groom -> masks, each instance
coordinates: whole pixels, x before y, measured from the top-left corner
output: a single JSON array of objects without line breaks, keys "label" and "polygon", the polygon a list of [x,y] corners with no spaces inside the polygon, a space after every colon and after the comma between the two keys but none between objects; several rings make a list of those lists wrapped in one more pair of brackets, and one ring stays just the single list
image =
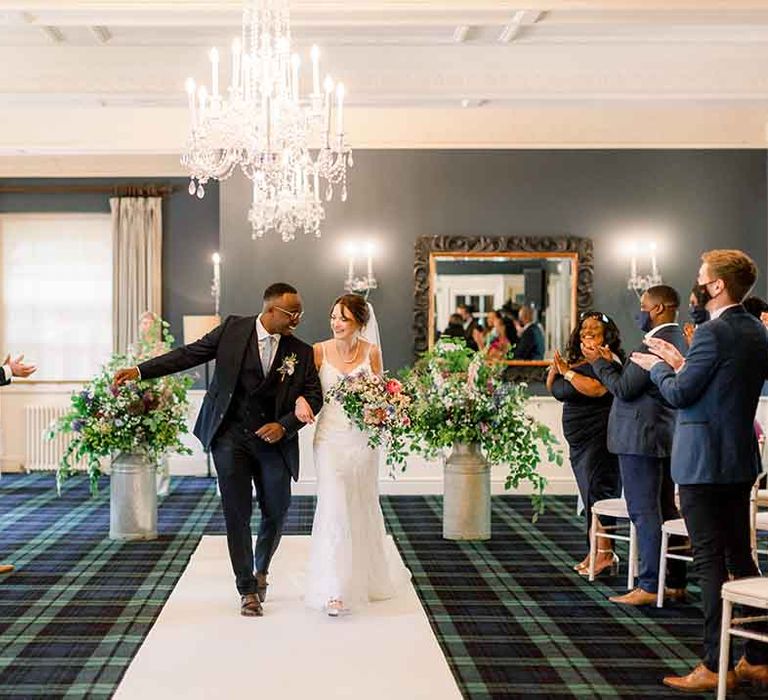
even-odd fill
[{"label": "groom", "polygon": [[[304,425],[294,416],[294,405],[299,396],[306,398],[315,414],[323,407],[322,392],[311,347],[292,335],[303,314],[301,298],[295,288],[285,283],[275,283],[265,289],[262,310],[258,316],[240,317],[230,316],[218,327],[197,341],[116,373],[115,383],[155,378],[187,369],[215,359],[216,369],[193,432],[213,455],[219,482],[226,525],[229,554],[241,600],[241,615],[262,616],[270,561],[278,545],[291,494],[290,478],[298,479],[299,467],[298,430]],[[262,516],[254,553],[250,525],[252,510],[252,483],[255,487]]]}]

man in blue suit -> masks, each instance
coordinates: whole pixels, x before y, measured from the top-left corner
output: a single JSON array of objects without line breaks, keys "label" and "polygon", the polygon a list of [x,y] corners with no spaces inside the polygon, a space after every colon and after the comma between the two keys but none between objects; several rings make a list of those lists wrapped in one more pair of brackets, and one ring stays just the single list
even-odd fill
[{"label": "man in blue suit", "polygon": [[[663,398],[678,410],[672,455],[672,477],[679,486],[681,507],[693,548],[694,564],[701,585],[704,620],[704,659],[689,675],[664,677],[665,685],[691,693],[715,690],[718,682],[719,643],[722,609],[721,586],[728,578],[726,559],[735,578],[760,575],[751,553],[749,505],[751,488],[760,470],[760,458],[753,423],[760,393],[768,372],[768,333],[759,321],[746,312],[741,302],[757,280],[757,267],[745,253],[735,250],[712,250],[703,254],[697,282],[711,320],[698,326],[686,358],[664,341],[652,338],[647,345],[659,356],[637,353],[631,359],[649,371]],[[732,689],[741,681],[768,684],[768,646],[749,640],[736,669],[728,671],[727,688]]]},{"label": "man in blue suit", "polygon": [[[655,604],[659,581],[659,561],[662,522],[680,517],[674,499],[674,486],[670,473],[670,467],[676,410],[661,396],[648,371],[630,361],[620,370],[612,360],[609,349],[595,350],[584,347],[584,357],[590,361],[599,380],[615,396],[609,418],[607,444],[609,451],[618,455],[624,493],[630,517],[636,529],[640,564],[638,586],[624,595],[611,597],[611,601],[635,606]],[[680,297],[673,287],[659,285],[649,289],[642,295],[637,322],[645,337],[639,351],[647,353],[649,339],[658,338],[670,343],[682,354],[687,353],[687,344],[677,320]],[[667,597],[681,601],[685,596],[686,574],[684,561],[672,560],[669,567]]]}]

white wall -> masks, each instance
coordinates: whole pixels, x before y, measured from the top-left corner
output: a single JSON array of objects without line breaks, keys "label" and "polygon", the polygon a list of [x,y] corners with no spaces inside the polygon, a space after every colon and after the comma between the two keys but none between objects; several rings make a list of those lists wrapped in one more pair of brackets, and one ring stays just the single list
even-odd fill
[{"label": "white wall", "polygon": [[[5,472],[23,470],[25,443],[24,406],[38,404],[68,406],[70,393],[79,387],[74,384],[41,384],[17,382],[0,390],[0,464]],[[398,494],[436,494],[442,492],[442,472],[440,464],[427,462],[419,458],[410,458],[406,471],[393,480],[388,476],[386,468],[382,467],[381,493]],[[301,495],[315,493],[315,473],[312,452],[313,427],[309,426],[300,432],[301,479],[294,487],[294,493]],[[195,452],[190,456],[175,455],[170,458],[171,473],[175,475],[195,475],[202,476],[206,474],[206,459],[198,441],[190,433],[183,441]],[[565,442],[562,437],[560,404],[550,397],[535,397],[530,401],[531,413],[552,428],[565,448]],[[549,493],[575,493],[575,483],[567,461],[562,467],[547,463],[543,465],[541,471],[550,480]],[[505,469],[502,465],[492,470],[492,488],[494,493],[503,493]],[[204,391],[191,391],[192,417],[190,421],[190,431],[203,397]],[[530,492],[522,489],[521,493]]]}]

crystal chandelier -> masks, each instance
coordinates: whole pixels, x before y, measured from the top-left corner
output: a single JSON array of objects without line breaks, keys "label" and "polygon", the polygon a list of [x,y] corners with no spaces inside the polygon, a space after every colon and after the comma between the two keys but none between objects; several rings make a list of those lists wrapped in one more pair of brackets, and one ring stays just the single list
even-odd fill
[{"label": "crystal chandelier", "polygon": [[351,151],[344,141],[343,120],[344,86],[327,75],[321,87],[318,46],[311,46],[312,91],[304,101],[300,97],[300,57],[292,51],[288,0],[244,0],[242,36],[232,43],[230,82],[223,92],[219,83],[219,52],[211,49],[211,91],[189,79],[186,84],[191,121],[191,132],[181,161],[190,173],[189,192],[203,198],[206,184],[210,179],[225,180],[239,167],[252,182],[253,195],[248,217],[253,229],[252,239],[261,238],[267,231],[276,230],[286,242],[294,239],[298,230],[320,237],[320,226],[325,214],[322,199],[332,200],[335,185],[340,187],[342,202],[347,200],[347,171],[353,164]]}]

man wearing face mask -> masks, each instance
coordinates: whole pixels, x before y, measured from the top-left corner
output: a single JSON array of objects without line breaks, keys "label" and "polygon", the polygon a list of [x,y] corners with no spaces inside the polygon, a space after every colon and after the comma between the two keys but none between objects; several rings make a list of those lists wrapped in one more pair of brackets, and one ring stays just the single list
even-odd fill
[{"label": "man wearing face mask", "polygon": [[691,322],[684,325],[683,332],[687,343],[690,347],[696,327],[704,323],[709,320],[709,313],[705,306],[705,299],[703,299],[701,290],[698,285],[694,285],[689,298],[689,306],[688,311]]},{"label": "man wearing face mask", "polygon": [[[614,602],[636,606],[655,604],[657,598],[662,522],[680,517],[674,501],[674,484],[669,473],[676,411],[662,397],[648,371],[629,361],[620,370],[605,349],[592,350],[583,348],[584,356],[591,362],[599,381],[615,396],[609,417],[607,444],[609,451],[618,455],[622,481],[629,515],[636,528],[640,568],[637,587],[629,593],[609,598]],[[658,337],[671,344],[682,353],[686,352],[687,346],[680,327],[676,321],[680,301],[678,293],[670,286],[658,285],[647,290],[642,296],[636,321],[645,338],[639,352],[649,351],[645,341]],[[666,597],[681,601],[685,596],[686,574],[684,561],[671,560],[668,571]]]},{"label": "man wearing face mask", "polygon": [[[735,578],[760,575],[751,553],[749,505],[751,488],[760,470],[760,460],[753,422],[764,380],[768,377],[768,335],[761,323],[747,312],[741,303],[758,278],[756,264],[739,250],[712,250],[703,254],[697,284],[711,320],[698,327],[687,356],[657,338],[646,342],[654,354],[636,353],[631,359],[649,371],[662,396],[678,410],[672,456],[672,477],[679,486],[681,508],[692,544],[695,567],[701,587],[704,618],[704,655],[702,661],[689,675],[664,677],[665,685],[689,692],[707,692],[717,688],[722,608],[721,585],[728,580],[727,560]],[[739,681],[768,685],[768,646],[747,639],[744,657],[727,675],[726,686],[733,690]],[[732,659],[728,659],[728,668],[732,669]]]}]

